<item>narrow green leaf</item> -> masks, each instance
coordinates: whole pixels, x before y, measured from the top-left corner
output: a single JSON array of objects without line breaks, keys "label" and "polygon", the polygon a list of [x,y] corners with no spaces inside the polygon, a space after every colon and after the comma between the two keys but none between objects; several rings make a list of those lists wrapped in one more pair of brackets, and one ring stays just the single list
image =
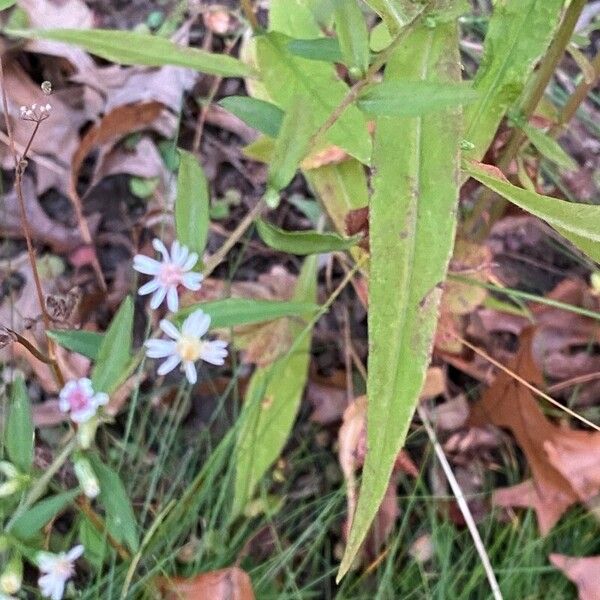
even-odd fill
[{"label": "narrow green leaf", "polygon": [[257,230],[259,235],[265,244],[276,250],[292,254],[301,255],[306,255],[324,253],[347,250],[356,244],[360,240],[360,236],[356,236],[351,238],[344,238],[334,233],[321,233],[314,231],[296,231],[292,232],[281,229],[259,219],[256,223]]},{"label": "narrow green leaf", "polygon": [[198,303],[181,309],[176,316],[176,320],[182,320],[197,309],[201,309],[211,317],[211,325],[213,329],[261,323],[283,317],[303,315],[316,312],[319,308],[318,304],[304,302],[292,301],[288,302],[239,298],[229,298],[222,300]]},{"label": "narrow green leaf", "polygon": [[8,456],[20,472],[26,473],[30,471],[33,463],[34,449],[34,428],[30,402],[23,377],[17,376],[11,386],[10,403],[6,420],[4,438]]},{"label": "narrow green leaf", "polygon": [[553,162],[559,166],[567,170],[576,170],[578,166],[575,160],[565,152],[555,139],[537,128],[532,126],[527,123],[524,123],[519,125],[530,141],[536,148],[542,156]]},{"label": "narrow green leaf", "polygon": [[418,11],[419,7],[416,3],[412,3],[407,0],[365,0],[368,5],[382,18],[389,31],[393,33],[397,33]]},{"label": "narrow green leaf", "polygon": [[432,112],[438,112],[449,108],[474,102],[478,94],[467,84],[447,84],[428,81],[387,81],[370,88],[360,97],[357,103],[360,109],[369,114],[380,116],[403,117],[413,117]]},{"label": "narrow green leaf", "polygon": [[50,521],[66,508],[80,494],[79,490],[75,489],[43,500],[34,505],[17,519],[14,523],[11,534],[22,540],[27,540],[32,538]]},{"label": "narrow green leaf", "polygon": [[105,535],[97,530],[91,522],[83,515],[79,525],[79,540],[83,545],[85,550],[84,554],[87,561],[93,565],[97,570],[101,570],[105,561],[110,555],[110,548]]},{"label": "narrow green leaf", "polygon": [[100,485],[99,501],[104,506],[106,513],[106,523],[108,531],[118,542],[124,541],[134,554],[139,548],[139,541],[136,520],[128,495],[119,475],[113,469],[109,467],[96,455],[90,455],[89,458]]},{"label": "narrow green leaf", "polygon": [[4,10],[11,7],[15,5],[17,0],[0,0],[0,10]]},{"label": "narrow green leaf", "polygon": [[128,365],[131,358],[132,334],[134,306],[131,297],[128,296],[123,302],[114,317],[103,339],[97,355],[97,360],[91,377],[94,390],[111,393],[119,382]]},{"label": "narrow green leaf", "polygon": [[69,350],[76,352],[93,360],[96,360],[103,338],[103,334],[96,332],[80,330],[51,330],[47,332],[49,337],[55,341],[61,346]]},{"label": "narrow green leaf", "polygon": [[369,65],[369,34],[364,16],[356,0],[333,0],[335,9],[334,15],[336,31],[339,39],[339,43],[346,65],[354,77],[358,78],[365,74]]},{"label": "narrow green leaf", "polygon": [[[404,442],[424,381],[436,325],[440,298],[454,239],[458,193],[459,147],[461,126],[460,111],[456,109],[416,118],[380,117],[377,121],[373,165],[376,172],[370,210],[369,342],[367,436],[367,451],[359,497],[338,579],[348,571],[362,544],[384,496],[397,455]],[[460,81],[457,23],[447,23],[430,29],[423,27],[417,29],[404,40],[388,64],[384,80],[397,82],[422,80],[444,85]]]},{"label": "narrow green leaf", "polygon": [[242,120],[248,125],[269,136],[275,138],[278,134],[283,120],[284,112],[279,108],[273,104],[259,99],[246,96],[229,96],[219,101],[218,104]]},{"label": "narrow green leaf", "polygon": [[95,29],[88,30],[70,29],[19,30],[15,29],[6,31],[8,35],[37,39],[47,39],[75,45],[83,48],[89,52],[107,60],[126,65],[137,65],[158,66],[171,65],[185,67],[213,75],[228,77],[248,77],[254,74],[251,68],[237,59],[225,54],[215,54],[202,50],[180,46],[165,38],[145,33],[128,31]]},{"label": "narrow green leaf", "polygon": [[472,177],[487,187],[521,208],[545,221],[594,260],[600,262],[600,206],[570,202],[536,193],[513,185],[507,181],[493,175],[484,167],[475,163],[465,161],[463,165],[464,170]]},{"label": "narrow green leaf", "polygon": [[320,61],[332,63],[341,63],[343,60],[343,56],[339,41],[335,38],[317,38],[313,39],[293,39],[288,43],[287,48],[290,53],[296,56],[310,60]]},{"label": "narrow green leaf", "polygon": [[[287,186],[291,181],[298,168],[299,163],[307,153],[311,136],[316,130],[311,119],[305,118],[306,105],[310,102],[304,93],[298,92],[294,97],[286,112],[277,138],[275,142],[274,151],[269,166],[267,181],[267,193],[274,197],[273,192],[278,192]],[[278,201],[268,203],[273,208],[277,205]]]},{"label": "narrow green leaf", "polygon": [[208,183],[202,168],[192,153],[179,149],[180,159],[177,183],[177,195],[175,205],[175,219],[177,239],[201,258],[205,247],[208,235],[210,199]]},{"label": "narrow green leaf", "polygon": [[537,62],[547,49],[560,18],[564,0],[505,0],[494,3],[494,11],[489,23],[484,43],[484,55],[473,83],[474,89],[480,92],[478,100],[465,110],[464,123],[464,139],[473,144],[473,148],[464,154],[473,160],[480,160],[488,148],[504,115],[520,96]]},{"label": "narrow green leaf", "polygon": [[[275,31],[258,37],[256,41],[256,52],[263,83],[274,103],[288,113],[297,100],[298,93],[306,99],[301,115],[303,129],[315,131],[323,124],[348,92],[348,86],[337,77],[333,66],[321,62],[309,60],[292,55],[287,46],[291,38]],[[365,164],[370,161],[371,147],[371,139],[367,129],[364,115],[354,106],[350,106],[327,132],[324,137],[325,140],[342,148]]]},{"label": "narrow green leaf", "polygon": [[[234,517],[243,512],[245,506],[252,497],[257,484],[282,451],[295,420],[306,382],[310,357],[311,332],[304,332],[303,336],[289,353],[268,367],[257,369],[252,376],[246,395],[244,409],[240,418],[239,432],[235,452],[236,469],[234,498],[232,512]],[[316,279],[317,257],[313,256],[306,259],[299,277],[294,296],[295,301],[309,303],[316,301]],[[290,324],[292,339],[298,338],[306,326],[293,320]]]}]

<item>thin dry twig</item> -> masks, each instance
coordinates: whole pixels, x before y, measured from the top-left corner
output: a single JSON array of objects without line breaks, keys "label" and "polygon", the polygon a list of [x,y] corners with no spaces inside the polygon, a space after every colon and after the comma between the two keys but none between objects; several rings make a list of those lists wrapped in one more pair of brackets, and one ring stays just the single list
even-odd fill
[{"label": "thin dry twig", "polygon": [[27,165],[27,153],[39,128],[40,121],[37,122],[30,138],[21,157],[17,154],[14,142],[14,137],[8,111],[8,102],[6,92],[3,63],[2,57],[0,55],[0,86],[2,90],[2,100],[6,126],[15,167],[15,180],[14,185],[19,205],[21,222],[26,241],[28,254],[44,327],[44,332],[47,338],[50,363],[55,378],[60,387],[64,387],[65,381],[59,366],[55,359],[55,350],[54,341],[47,336],[47,332],[50,328],[51,321],[46,309],[43,290],[36,262],[30,225],[27,216],[22,187],[22,178]]},{"label": "thin dry twig", "polygon": [[421,405],[417,405],[417,411],[427,433],[434,450],[456,499],[458,505],[465,520],[488,580],[493,596],[495,600],[503,600],[502,594],[488,555],[467,502],[460,486],[456,478],[433,429],[426,412]]},{"label": "thin dry twig", "polygon": [[516,373],[496,360],[484,351],[457,334],[453,334],[455,338],[474,352],[507,374],[526,387],[535,394],[542,398],[554,406],[595,430],[600,432],[600,427],[554,399],[550,396],[531,384]]}]

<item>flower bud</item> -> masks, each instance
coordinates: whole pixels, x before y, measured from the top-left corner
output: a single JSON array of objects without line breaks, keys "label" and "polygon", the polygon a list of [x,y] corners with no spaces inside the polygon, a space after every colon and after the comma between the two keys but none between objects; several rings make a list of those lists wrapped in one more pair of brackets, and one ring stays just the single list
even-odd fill
[{"label": "flower bud", "polygon": [[0,461],[0,472],[7,479],[0,484],[0,498],[9,496],[15,493],[21,489],[23,482],[23,478],[13,464],[7,461]]},{"label": "flower bud", "polygon": [[18,553],[14,553],[0,576],[0,593],[5,594],[14,594],[21,588],[23,575],[23,563],[21,557]]},{"label": "flower bud", "polygon": [[77,437],[80,448],[85,450],[90,448],[94,440],[99,423],[98,417],[93,417],[88,420],[80,423],[77,432]]},{"label": "flower bud", "polygon": [[99,482],[88,459],[80,455],[74,459],[74,470],[79,483],[84,493],[88,498],[93,499],[99,494],[100,490]]}]

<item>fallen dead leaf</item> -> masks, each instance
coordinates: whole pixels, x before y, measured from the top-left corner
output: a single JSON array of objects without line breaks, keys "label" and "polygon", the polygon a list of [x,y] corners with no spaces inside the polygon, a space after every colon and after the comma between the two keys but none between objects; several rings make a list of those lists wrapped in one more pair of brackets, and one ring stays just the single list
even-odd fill
[{"label": "fallen dead leaf", "polygon": [[[39,203],[32,178],[26,175],[22,182],[23,197],[32,236],[37,242],[50,246],[53,252],[59,254],[72,251],[82,246],[84,242],[80,232],[51,219]],[[6,237],[17,238],[24,238],[20,214],[20,209],[16,191],[13,189],[3,197],[3,204],[2,219],[0,219],[0,233]],[[90,218],[89,223],[91,231],[95,231],[98,222],[96,218]]]},{"label": "fallen dead leaf", "polygon": [[[357,501],[357,487],[356,472],[364,463],[366,452],[366,422],[367,396],[359,396],[344,410],[343,421],[338,434],[338,458],[346,483],[347,505],[347,518],[344,528],[344,536],[349,532]],[[400,513],[396,491],[399,472],[406,472],[414,477],[418,476],[418,470],[406,452],[401,450],[396,460],[394,468],[394,475],[390,481],[384,497],[364,545],[364,551],[367,559],[373,560],[389,536]]]},{"label": "fallen dead leaf", "polygon": [[[535,509],[541,533],[545,535],[571,505],[578,502],[587,503],[600,491],[600,434],[569,429],[555,425],[545,416],[532,392],[505,372],[501,372],[482,398],[472,409],[471,424],[478,425],[489,423],[509,429],[513,434],[526,457],[532,474],[532,479],[510,488],[498,490],[494,493],[494,503],[503,506],[527,506]],[[527,381],[539,388],[543,385],[542,374],[532,355],[533,329],[526,329],[521,336],[521,347],[510,368]]]},{"label": "fallen dead leaf", "polygon": [[162,592],[164,600],[254,600],[255,596],[250,578],[246,572],[236,566],[224,569],[203,573],[192,578],[182,578],[160,579],[159,586]]},{"label": "fallen dead leaf", "polygon": [[562,571],[566,577],[572,581],[577,587],[579,600],[600,600],[600,556],[592,557],[571,557],[559,554],[550,554],[550,561],[554,566]]}]

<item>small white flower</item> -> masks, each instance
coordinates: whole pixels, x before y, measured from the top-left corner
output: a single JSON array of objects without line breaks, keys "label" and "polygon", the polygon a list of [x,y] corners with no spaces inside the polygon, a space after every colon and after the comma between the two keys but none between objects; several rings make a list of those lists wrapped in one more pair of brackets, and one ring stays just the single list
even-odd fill
[{"label": "small white flower", "polygon": [[180,364],[190,384],[195,384],[197,380],[197,373],[194,363],[200,359],[215,365],[223,365],[227,352],[227,343],[222,341],[205,341],[200,338],[209,330],[211,318],[201,310],[197,310],[186,318],[180,331],[170,321],[163,319],[160,323],[160,328],[173,340],[151,339],[146,341],[146,353],[149,358],[166,358],[157,371],[159,375],[167,374]]},{"label": "small white flower", "polygon": [[54,554],[43,552],[38,554],[37,559],[38,568],[43,574],[38,580],[42,596],[56,600],[61,600],[63,595],[66,582],[73,576],[75,572],[74,561],[80,557],[83,553],[84,549],[83,545],[77,545],[66,553]]},{"label": "small white flower", "polygon": [[99,407],[108,403],[109,398],[107,394],[102,392],[94,392],[91,380],[87,378],[80,378],[82,379],[69,381],[63,388],[59,395],[59,407],[62,412],[70,412],[70,416],[73,421],[77,423],[82,423],[87,421],[95,415]]},{"label": "small white flower", "polygon": [[152,280],[143,285],[138,291],[139,295],[153,294],[150,304],[152,309],[157,309],[166,297],[169,310],[175,313],[178,309],[179,303],[177,287],[181,285],[192,291],[200,290],[203,275],[191,271],[198,261],[198,253],[190,253],[188,248],[175,240],[169,252],[161,240],[153,239],[153,247],[163,256],[161,261],[139,254],[134,257],[133,267],[138,272],[153,276]]}]

